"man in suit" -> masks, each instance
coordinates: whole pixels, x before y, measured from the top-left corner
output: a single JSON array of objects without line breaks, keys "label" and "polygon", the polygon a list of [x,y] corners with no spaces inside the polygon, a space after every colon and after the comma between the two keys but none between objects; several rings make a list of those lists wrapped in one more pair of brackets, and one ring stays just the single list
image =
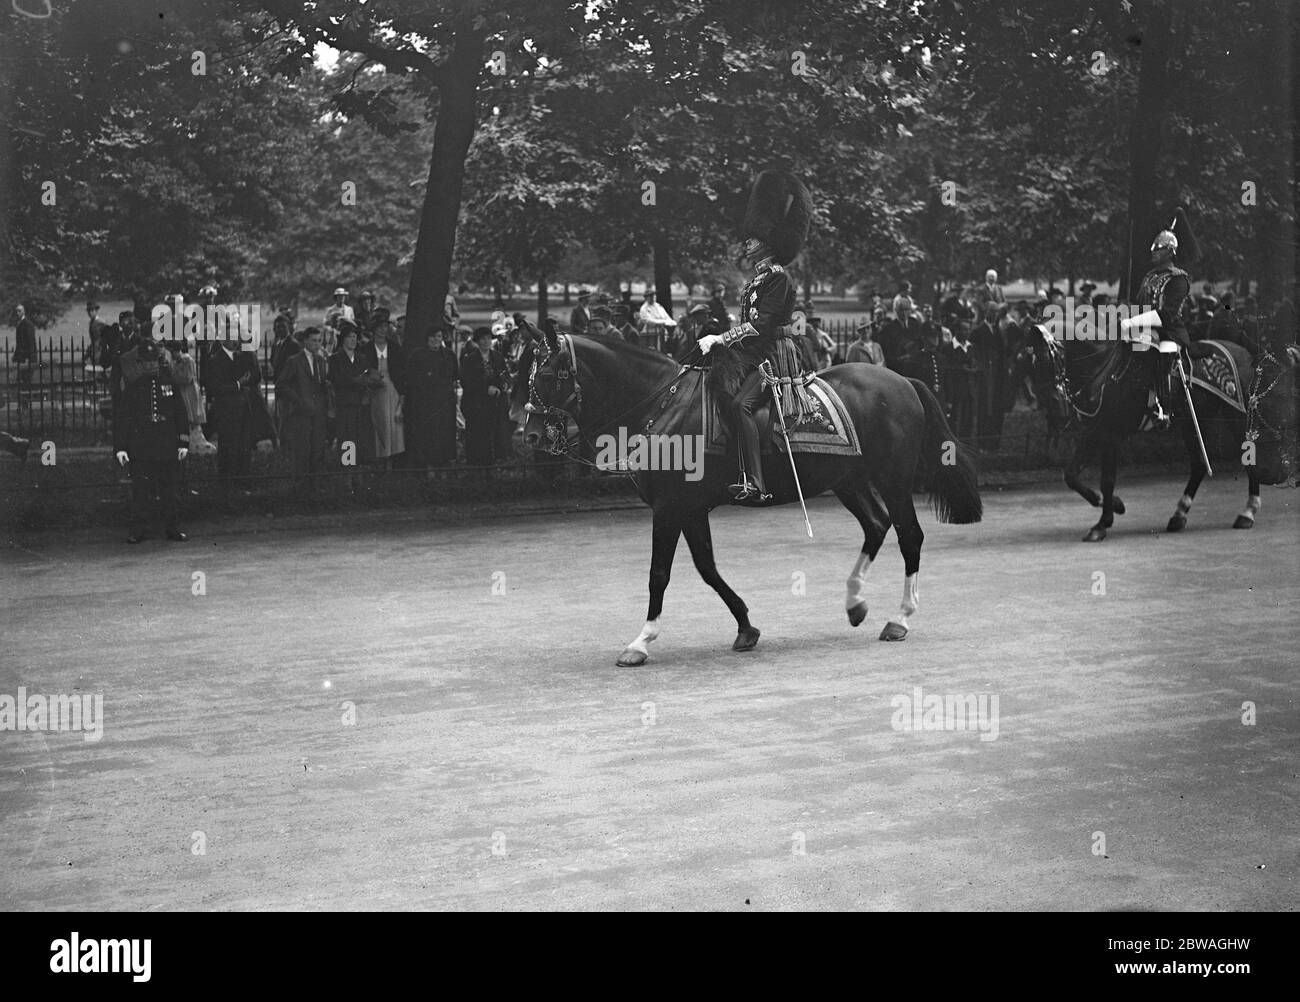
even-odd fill
[{"label": "man in suit", "polygon": [[30,383],[32,370],[37,364],[36,329],[23,304],[16,306],[16,328],[15,345],[12,355],[12,360],[17,370],[19,383]]},{"label": "man in suit", "polygon": [[466,428],[466,461],[469,466],[491,466],[494,460],[497,447],[497,426],[507,390],[506,367],[498,352],[491,347],[492,335],[490,327],[480,327],[475,330],[460,359],[460,377],[463,390],[461,405]]},{"label": "man in suit", "polygon": [[318,473],[323,468],[329,401],[328,365],[323,349],[323,333],[318,327],[310,327],[302,333],[302,350],[286,359],[276,381],[277,399],[281,406],[283,418],[282,439],[294,475],[300,479],[296,489],[303,493],[314,492],[318,485]]},{"label": "man in suit", "polygon": [[969,331],[964,321],[959,321],[956,329],[950,332],[945,327],[941,327],[941,354],[945,362],[950,408],[949,418],[960,438],[968,439],[974,430],[974,413],[975,409],[973,381],[976,369],[972,356],[973,347],[968,338]]},{"label": "man in suit", "polygon": [[921,326],[913,312],[914,305],[910,297],[901,295],[895,299],[895,317],[886,323],[878,339],[888,368],[906,376],[918,375],[913,370],[921,336]]},{"label": "man in suit", "polygon": [[241,351],[238,341],[232,339],[215,344],[203,369],[203,383],[211,401],[211,415],[218,437],[218,473],[229,489],[232,477],[246,477],[250,471],[252,450],[254,443],[254,416],[251,396],[256,393],[260,380],[259,366],[253,353]]},{"label": "man in suit", "polygon": [[456,460],[456,385],[459,375],[455,354],[445,346],[445,335],[441,326],[434,324],[428,328],[427,346],[415,349],[408,358],[404,410],[408,452],[413,466],[420,468],[449,466]]},{"label": "man in suit", "polygon": [[998,274],[994,269],[986,270],[984,284],[977,287],[972,296],[972,304],[978,313],[983,314],[986,307],[990,304],[1000,305],[1005,302],[1004,292],[998,282]]},{"label": "man in suit", "polygon": [[577,334],[588,334],[588,328],[591,318],[591,314],[589,310],[590,293],[584,289],[577,294],[578,305],[572,310],[569,325],[571,332]]},{"label": "man in suit", "polygon": [[102,351],[101,344],[108,325],[98,319],[99,304],[95,300],[91,299],[86,302],[86,311],[88,319],[88,331],[90,339],[90,345],[84,360],[88,371],[93,371],[95,366],[102,366],[101,355]]},{"label": "man in suit", "polygon": [[125,353],[118,361],[117,370],[122,383],[113,421],[113,446],[119,465],[130,468],[133,501],[128,542],[137,543],[145,538],[150,510],[157,500],[168,540],[185,542],[188,538],[178,527],[179,502],[177,488],[179,465],[187,456],[189,443],[188,415],[180,392],[174,385],[169,356],[159,339],[145,342]]},{"label": "man in suit", "polygon": [[999,305],[988,302],[984,308],[981,322],[971,334],[973,361],[975,365],[973,380],[976,404],[977,435],[988,440],[982,445],[990,451],[999,449],[1003,417],[1001,401],[1005,381],[1003,377],[1006,349],[1004,327],[999,324]]}]

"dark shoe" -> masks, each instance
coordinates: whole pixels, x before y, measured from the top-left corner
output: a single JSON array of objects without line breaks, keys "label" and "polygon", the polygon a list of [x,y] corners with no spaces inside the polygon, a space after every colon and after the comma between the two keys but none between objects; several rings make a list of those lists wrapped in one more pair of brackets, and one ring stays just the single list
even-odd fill
[{"label": "dark shoe", "polygon": [[772,495],[768,493],[758,484],[750,478],[742,474],[742,479],[739,483],[731,485],[728,489],[732,492],[733,500],[750,504],[761,504],[771,499]]},{"label": "dark shoe", "polygon": [[188,538],[187,534],[177,529],[169,529],[166,533],[166,538],[171,541],[178,542],[187,542]]},{"label": "dark shoe", "polygon": [[129,544],[138,544],[147,538],[147,534],[143,532],[131,531],[126,539]]}]

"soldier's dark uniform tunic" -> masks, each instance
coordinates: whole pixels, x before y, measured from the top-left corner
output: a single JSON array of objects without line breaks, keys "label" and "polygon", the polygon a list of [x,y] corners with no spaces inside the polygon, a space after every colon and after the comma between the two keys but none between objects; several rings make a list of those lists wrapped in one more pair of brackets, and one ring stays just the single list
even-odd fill
[{"label": "soldier's dark uniform tunic", "polygon": [[1159,313],[1161,322],[1160,338],[1175,340],[1184,348],[1190,348],[1188,325],[1190,314],[1190,281],[1187,273],[1169,261],[1151,269],[1142,280],[1134,305],[1153,308]]},{"label": "soldier's dark uniform tunic", "polygon": [[157,499],[166,531],[178,532],[178,498],[177,494],[178,448],[189,448],[188,418],[183,399],[172,382],[171,368],[165,352],[150,343],[131,349],[118,360],[122,384],[113,422],[114,451],[128,453],[133,497],[131,531],[133,536],[142,534],[146,527],[150,510]]},{"label": "soldier's dark uniform tunic", "polygon": [[[791,325],[796,296],[795,288],[787,272],[781,266],[768,262],[760,266],[744,288],[741,299],[741,338],[733,343],[735,351],[747,364],[756,368],[773,354],[779,339],[785,335],[783,329]],[[751,374],[747,382],[753,381],[757,384],[757,374]]]}]

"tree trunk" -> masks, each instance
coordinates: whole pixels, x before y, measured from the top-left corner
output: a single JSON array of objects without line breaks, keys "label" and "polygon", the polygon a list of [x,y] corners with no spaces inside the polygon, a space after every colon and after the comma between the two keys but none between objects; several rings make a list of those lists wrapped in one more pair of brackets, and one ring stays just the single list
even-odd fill
[{"label": "tree trunk", "polygon": [[476,128],[477,86],[483,58],[483,36],[481,32],[463,28],[457,31],[439,88],[439,104],[426,191],[410,276],[407,305],[407,329],[417,342],[430,325],[441,320],[449,283],[463,183],[466,156]]},{"label": "tree trunk", "polygon": [[563,286],[563,304],[566,308],[571,305],[570,285],[566,279]]},{"label": "tree trunk", "polygon": [[[544,329],[544,325],[548,314],[548,296],[547,279],[540,275],[537,280],[537,324]],[[568,286],[566,282],[565,289],[567,301]]]},{"label": "tree trunk", "polygon": [[1269,149],[1269,156],[1259,161],[1260,173],[1256,197],[1261,200],[1265,189],[1273,193],[1277,212],[1267,212],[1261,206],[1248,209],[1255,219],[1255,246],[1262,267],[1256,272],[1258,283],[1258,304],[1261,309],[1272,305],[1285,296],[1294,302],[1297,258],[1295,226],[1291,223],[1295,212],[1294,163],[1300,138],[1294,125],[1296,110],[1292,90],[1294,69],[1289,56],[1293,45],[1300,40],[1300,14],[1293,5],[1293,0],[1272,0],[1261,13],[1267,28],[1260,55],[1269,65],[1264,78],[1274,88],[1265,101],[1275,110],[1277,122],[1289,122],[1292,142],[1278,141]]},{"label": "tree trunk", "polygon": [[653,238],[654,284],[657,300],[669,314],[673,312],[671,271],[669,245],[667,235],[659,231]]},{"label": "tree trunk", "polygon": [[1149,258],[1146,250],[1155,234],[1168,220],[1161,220],[1160,215],[1169,207],[1158,204],[1157,170],[1163,143],[1162,126],[1168,116],[1168,105],[1173,83],[1169,65],[1176,46],[1184,44],[1175,31],[1173,3],[1151,5],[1146,29],[1141,36],[1141,60],[1135,106],[1129,132],[1129,185],[1128,208],[1129,230],[1119,298],[1127,302],[1134,293],[1148,267]]}]

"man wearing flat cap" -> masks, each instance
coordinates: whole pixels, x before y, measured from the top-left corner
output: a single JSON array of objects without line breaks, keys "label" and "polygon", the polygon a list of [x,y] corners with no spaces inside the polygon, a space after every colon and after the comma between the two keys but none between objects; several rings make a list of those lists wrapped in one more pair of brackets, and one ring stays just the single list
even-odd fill
[{"label": "man wearing flat cap", "polygon": [[586,334],[591,318],[591,314],[589,310],[590,294],[587,290],[582,290],[577,295],[578,304],[571,312],[569,326],[571,332],[577,334]]}]

